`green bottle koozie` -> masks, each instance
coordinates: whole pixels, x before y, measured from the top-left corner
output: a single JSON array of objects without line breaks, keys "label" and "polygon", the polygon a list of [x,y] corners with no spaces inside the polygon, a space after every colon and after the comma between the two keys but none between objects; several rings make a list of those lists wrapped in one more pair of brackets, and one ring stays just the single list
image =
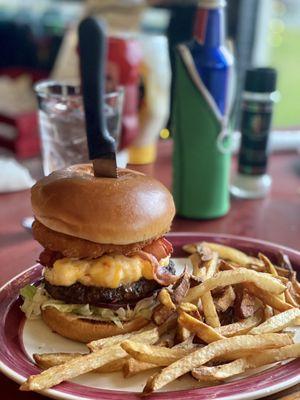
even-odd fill
[{"label": "green bottle koozie", "polygon": [[219,141],[223,128],[226,124],[217,110],[214,101],[199,77],[188,49],[183,45],[178,48],[176,63],[176,74],[174,100],[172,119],[172,132],[174,140],[173,167],[173,193],[178,215],[193,218],[206,219],[224,216],[229,210],[229,178],[231,157],[225,146],[229,146],[229,141],[225,144]]}]

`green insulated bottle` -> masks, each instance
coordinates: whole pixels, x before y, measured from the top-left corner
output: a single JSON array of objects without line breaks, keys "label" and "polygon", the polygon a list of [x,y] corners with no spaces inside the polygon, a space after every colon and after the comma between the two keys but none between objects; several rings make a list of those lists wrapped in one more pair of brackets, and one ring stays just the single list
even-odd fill
[{"label": "green insulated bottle", "polygon": [[230,145],[227,128],[230,82],[233,59],[225,46],[224,21],[224,0],[201,0],[197,12],[193,40],[178,47],[176,57],[176,71],[174,97],[172,115],[172,132],[174,139],[173,168],[173,193],[178,215],[191,218],[206,219],[219,217],[225,215],[229,209],[229,203]]}]

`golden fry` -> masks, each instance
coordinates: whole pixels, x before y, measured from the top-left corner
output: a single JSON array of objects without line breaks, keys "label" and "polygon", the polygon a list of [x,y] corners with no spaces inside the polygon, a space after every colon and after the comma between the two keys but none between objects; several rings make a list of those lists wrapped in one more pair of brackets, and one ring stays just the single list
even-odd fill
[{"label": "golden fry", "polygon": [[210,381],[212,382],[217,381],[222,381],[228,378],[233,376],[244,372],[247,368],[247,362],[245,358],[240,358],[229,363],[211,367],[203,366],[197,369],[192,370],[192,376],[201,382],[205,382]]},{"label": "golden fry", "polygon": [[248,318],[238,322],[227,325],[225,325],[215,329],[219,334],[224,336],[227,337],[231,337],[233,336],[246,334],[248,332],[253,328],[260,324],[263,318],[263,314],[262,310],[258,310],[254,315]]},{"label": "golden fry", "polygon": [[266,290],[259,288],[253,284],[249,283],[243,283],[244,287],[252,294],[258,298],[265,304],[269,305],[273,308],[279,311],[285,311],[292,308],[292,306],[286,302],[281,300],[279,297],[270,293]]},{"label": "golden fry", "polygon": [[93,341],[87,344],[88,348],[93,351],[103,348],[119,344],[123,341],[135,336],[135,340],[139,340],[139,337],[142,341],[147,337],[153,337],[159,339],[159,336],[157,327],[153,324],[150,324],[138,331],[114,336],[101,339]]},{"label": "golden fry", "polygon": [[196,300],[200,297],[205,293],[214,289],[218,287],[223,287],[240,283],[249,282],[253,283],[260,288],[265,289],[274,294],[280,294],[286,289],[285,286],[276,279],[265,273],[259,273],[255,271],[244,268],[240,268],[234,271],[223,271],[218,273],[213,277],[205,281],[199,285],[194,287],[190,289],[187,295],[184,300],[186,302],[192,302]]},{"label": "golden fry", "polygon": [[225,355],[233,351],[256,350],[264,350],[270,348],[275,348],[287,345],[292,344],[292,340],[288,334],[278,334],[274,334],[257,335],[259,336],[249,335],[237,336],[216,341],[178,360],[166,367],[160,372],[151,377],[148,381],[144,389],[144,393],[147,394],[159,389],[183,375],[201,366],[214,359]]},{"label": "golden fry", "polygon": [[131,357],[127,360],[126,360],[124,364],[122,369],[124,378],[129,378],[138,374],[139,373],[156,368],[158,368],[158,365],[145,362],[139,361],[134,358]]},{"label": "golden fry", "polygon": [[60,365],[54,366],[44,371],[40,374],[31,376],[21,385],[20,390],[26,391],[30,390],[39,391],[52,387],[66,380],[69,380],[75,377],[94,370],[98,369],[98,368],[115,360],[126,357],[127,353],[118,344],[111,347],[107,347],[83,356],[76,357],[65,363]]},{"label": "golden fry", "polygon": [[191,332],[195,333],[200,339],[207,343],[209,343],[213,342],[217,340],[224,339],[224,337],[213,328],[210,326],[200,321],[188,314],[184,312],[183,312],[179,314],[178,323],[187,329]]},{"label": "golden fry", "polygon": [[228,286],[224,288],[224,289],[221,293],[221,295],[216,298],[214,300],[216,308],[219,312],[226,312],[229,308],[233,306],[236,297],[235,292],[232,287],[233,286]]},{"label": "golden fry", "polygon": [[273,316],[266,321],[260,325],[254,328],[250,331],[250,333],[255,335],[281,331],[288,326],[292,326],[295,320],[300,317],[300,309],[296,308],[291,309]]},{"label": "golden fry", "polygon": [[158,295],[158,299],[162,305],[166,307],[169,310],[176,310],[176,306],[173,302],[170,294],[166,288],[162,288],[164,289],[161,289]]},{"label": "golden fry", "polygon": [[158,365],[160,366],[164,366],[168,365],[177,360],[196,350],[197,347],[179,348],[169,348],[135,342],[128,340],[129,341],[124,341],[121,345],[124,350],[131,356],[136,359],[140,361]]}]

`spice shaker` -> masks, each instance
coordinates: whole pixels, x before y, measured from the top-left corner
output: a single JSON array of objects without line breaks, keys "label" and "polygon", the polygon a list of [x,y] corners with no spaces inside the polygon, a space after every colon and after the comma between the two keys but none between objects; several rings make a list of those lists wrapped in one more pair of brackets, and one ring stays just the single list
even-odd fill
[{"label": "spice shaker", "polygon": [[248,70],[246,74],[245,88],[243,95],[241,126],[241,143],[238,160],[238,171],[232,182],[231,192],[234,196],[247,199],[252,199],[266,196],[270,189],[272,180],[270,176],[267,172],[269,135],[271,127],[273,108],[274,103],[278,96],[276,90],[276,86],[277,74],[275,69],[271,68],[254,68]]}]

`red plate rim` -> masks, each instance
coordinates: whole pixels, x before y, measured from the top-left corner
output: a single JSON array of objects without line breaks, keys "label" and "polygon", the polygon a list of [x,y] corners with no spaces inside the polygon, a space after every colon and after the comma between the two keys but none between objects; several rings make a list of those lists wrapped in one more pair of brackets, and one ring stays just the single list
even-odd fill
[{"label": "red plate rim", "polygon": [[[24,352],[19,335],[23,318],[18,306],[17,294],[20,287],[39,278],[42,266],[37,264],[8,281],[0,290],[0,311],[3,317],[0,323],[0,339],[3,344],[0,349],[0,370],[10,378],[18,383],[22,383],[29,374],[38,373],[39,369],[33,365]],[[291,361],[287,364],[274,367],[258,374],[232,382],[217,386],[193,389],[158,393],[151,395],[149,399],[169,399],[171,394],[173,399],[195,400],[201,398],[201,400],[234,400],[253,399],[269,395],[294,385],[300,382],[300,359]],[[175,232],[168,235],[173,243],[175,250],[175,256],[182,256],[181,246],[188,242],[208,240],[233,246],[251,253],[261,251],[272,257],[277,251],[282,251],[289,255],[295,268],[300,270],[300,252],[280,245],[257,239],[242,237],[226,234],[210,234],[187,232]],[[87,399],[100,398],[104,400],[115,400],[120,399],[131,400],[141,398],[137,393],[94,388],[68,382],[59,385],[54,389],[49,389],[41,392],[49,397],[69,399]],[[8,332],[10,327],[13,331]]]}]

